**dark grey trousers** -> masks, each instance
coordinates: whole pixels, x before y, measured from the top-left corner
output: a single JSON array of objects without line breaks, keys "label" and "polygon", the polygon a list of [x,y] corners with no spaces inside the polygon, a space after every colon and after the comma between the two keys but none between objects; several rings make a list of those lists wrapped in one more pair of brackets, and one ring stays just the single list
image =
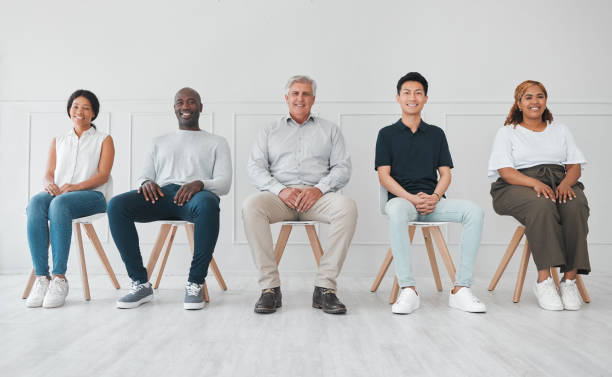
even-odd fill
[{"label": "dark grey trousers", "polygon": [[[538,198],[536,192],[529,187],[508,184],[500,177],[496,182],[492,183],[491,188],[494,209],[499,215],[511,215],[526,227],[526,234],[534,260],[538,270],[543,270],[552,267],[560,267],[562,272],[577,269],[579,274],[588,274],[590,270],[587,241],[589,209],[587,200],[583,192],[584,188],[583,183],[577,182],[572,188],[577,197],[564,203],[554,202],[542,196]],[[519,170],[523,174],[535,178],[548,185],[554,190],[565,176],[565,170],[563,166],[546,164]]]}]

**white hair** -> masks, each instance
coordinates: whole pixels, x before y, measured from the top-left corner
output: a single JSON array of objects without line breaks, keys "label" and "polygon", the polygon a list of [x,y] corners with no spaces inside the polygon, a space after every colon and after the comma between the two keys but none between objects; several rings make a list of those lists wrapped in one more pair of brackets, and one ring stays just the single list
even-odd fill
[{"label": "white hair", "polygon": [[297,82],[302,83],[307,83],[311,85],[312,86],[313,96],[316,96],[316,90],[317,88],[316,81],[310,77],[305,75],[296,75],[289,78],[285,86],[285,92],[288,94],[290,88],[293,84]]}]

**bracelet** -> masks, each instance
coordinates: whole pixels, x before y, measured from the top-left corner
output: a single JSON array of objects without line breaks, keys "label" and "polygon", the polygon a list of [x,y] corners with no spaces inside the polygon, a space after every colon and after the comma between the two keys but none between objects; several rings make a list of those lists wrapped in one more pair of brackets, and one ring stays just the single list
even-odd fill
[{"label": "bracelet", "polygon": [[434,192],[433,193],[432,195],[436,195],[438,197],[438,201],[442,200],[441,199],[441,197],[438,193]]}]

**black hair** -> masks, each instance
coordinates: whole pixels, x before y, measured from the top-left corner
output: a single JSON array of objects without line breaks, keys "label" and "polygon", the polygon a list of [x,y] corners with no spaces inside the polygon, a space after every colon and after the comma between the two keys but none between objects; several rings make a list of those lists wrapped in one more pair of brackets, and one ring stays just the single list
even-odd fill
[{"label": "black hair", "polygon": [[[91,104],[92,108],[94,114],[92,118],[92,121],[96,119],[98,115],[100,106],[99,101],[95,94],[88,90],[83,89],[79,89],[72,93],[68,100],[67,105],[67,113],[70,118],[70,110],[75,99],[82,96],[89,100]],[[97,128],[92,122],[91,127]]]},{"label": "black hair", "polygon": [[408,81],[413,81],[421,83],[423,87],[426,96],[428,92],[428,83],[427,81],[420,73],[416,72],[410,72],[400,78],[397,84],[397,94],[400,94],[400,91],[403,84]]}]

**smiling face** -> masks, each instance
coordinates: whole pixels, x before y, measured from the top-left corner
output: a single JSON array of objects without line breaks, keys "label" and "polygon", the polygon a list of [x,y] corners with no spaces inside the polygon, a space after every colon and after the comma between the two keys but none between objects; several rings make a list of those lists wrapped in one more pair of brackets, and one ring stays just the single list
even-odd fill
[{"label": "smiling face", "polygon": [[69,113],[70,113],[70,117],[76,127],[83,128],[87,128],[91,126],[91,122],[95,115],[93,111],[91,102],[87,98],[80,96],[73,100]]},{"label": "smiling face", "polygon": [[307,119],[310,114],[311,109],[315,101],[315,97],[313,93],[313,89],[311,83],[301,82],[294,82],[290,87],[288,92],[285,96],[286,102],[288,105],[290,114],[296,121],[303,122]]},{"label": "smiling face", "polygon": [[536,85],[532,85],[527,88],[517,104],[523,115],[523,119],[535,120],[542,119],[542,115],[546,109],[546,105],[547,101],[546,95],[540,87]]},{"label": "smiling face", "polygon": [[175,96],[174,107],[175,113],[179,122],[179,128],[199,128],[198,121],[203,108],[200,97],[195,90],[188,88],[181,89]]},{"label": "smiling face", "polygon": [[403,83],[399,92],[396,96],[396,101],[400,104],[403,114],[408,115],[419,115],[428,99],[423,86],[420,82],[414,81],[407,81]]}]

